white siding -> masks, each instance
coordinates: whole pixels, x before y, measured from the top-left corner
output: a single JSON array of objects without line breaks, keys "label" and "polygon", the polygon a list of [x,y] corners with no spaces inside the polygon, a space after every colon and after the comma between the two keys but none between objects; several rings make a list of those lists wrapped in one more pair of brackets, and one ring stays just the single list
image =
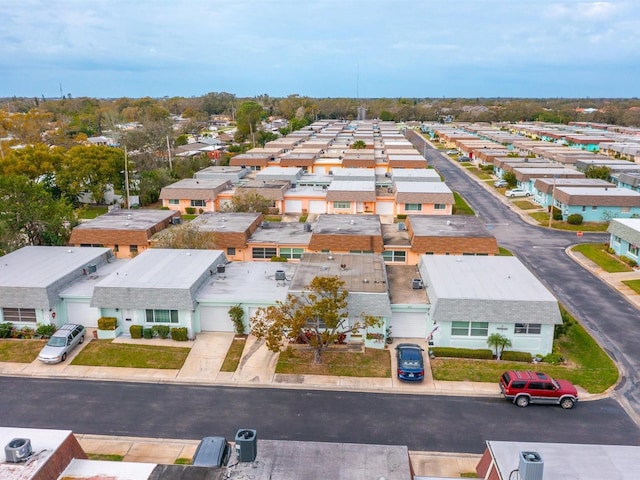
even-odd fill
[{"label": "white siding", "polygon": [[427,316],[426,312],[393,312],[390,323],[392,330],[392,336],[398,338],[425,338],[426,334]]},{"label": "white siding", "polygon": [[391,200],[391,202],[377,202],[376,207],[376,214],[381,215],[393,215],[394,213],[394,204]]},{"label": "white siding", "polygon": [[201,331],[234,332],[234,325],[228,314],[230,306],[200,306],[200,327]]},{"label": "white siding", "polygon": [[325,200],[312,200],[310,201],[309,202],[309,213],[319,214],[323,214],[326,213],[327,209],[327,205]]},{"label": "white siding", "polygon": [[285,200],[285,210],[284,208],[285,213],[301,213],[302,209],[302,201],[300,200]]},{"label": "white siding", "polygon": [[66,302],[67,314],[67,323],[73,323],[80,324],[86,327],[90,327],[97,328],[97,321],[100,316],[100,309],[90,307],[88,300],[86,303],[78,302]]}]

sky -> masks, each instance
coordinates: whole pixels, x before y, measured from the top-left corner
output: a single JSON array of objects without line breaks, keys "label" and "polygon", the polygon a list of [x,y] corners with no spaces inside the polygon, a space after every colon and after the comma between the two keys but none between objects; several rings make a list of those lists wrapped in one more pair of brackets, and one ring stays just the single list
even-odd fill
[{"label": "sky", "polygon": [[626,0],[602,2],[535,0],[43,0],[1,0],[0,9],[0,97],[58,97],[69,94],[75,97],[191,97],[213,92],[228,92],[242,98],[265,94],[278,98],[293,94],[313,97],[406,98],[475,97],[626,98],[640,96],[640,0]]}]

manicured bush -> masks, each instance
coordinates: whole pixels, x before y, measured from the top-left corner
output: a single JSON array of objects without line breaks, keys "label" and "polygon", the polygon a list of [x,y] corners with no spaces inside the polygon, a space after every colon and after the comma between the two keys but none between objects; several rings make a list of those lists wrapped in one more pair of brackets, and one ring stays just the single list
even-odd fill
[{"label": "manicured bush", "polygon": [[489,349],[469,349],[449,347],[432,347],[428,350],[436,357],[451,357],[460,358],[483,359],[493,359],[493,352]]},{"label": "manicured bush", "polygon": [[175,327],[170,330],[171,334],[171,338],[175,341],[188,341],[188,332],[186,327]]},{"label": "manicured bush", "polygon": [[114,317],[100,317],[98,320],[98,329],[101,330],[115,330],[117,326],[117,319]]},{"label": "manicured bush", "polygon": [[567,219],[567,223],[574,225],[579,225],[583,223],[583,216],[579,214],[570,214]]},{"label": "manicured bush", "polygon": [[398,220],[405,220],[407,218],[407,214],[398,214],[397,217]]},{"label": "manicured bush", "polygon": [[13,329],[13,324],[9,322],[5,323],[1,323],[0,326],[0,338],[9,338],[11,337],[11,333]]},{"label": "manicured bush", "polygon": [[196,211],[195,207],[186,207],[185,210],[186,214],[192,215],[195,214],[195,210]]},{"label": "manicured bush", "polygon": [[56,325],[52,324],[38,324],[35,333],[42,336],[42,337],[47,338],[51,336],[56,330]]},{"label": "manicured bush", "polygon": [[153,328],[143,328],[143,337],[146,339],[152,339],[154,335],[154,331]]},{"label": "manicured bush", "polygon": [[302,214],[299,218],[299,222],[301,223],[305,223],[307,221],[308,215],[309,214]]},{"label": "manicured bush", "polygon": [[166,325],[153,325],[153,330],[161,339],[165,339],[169,337],[170,333],[170,327]]},{"label": "manicured bush", "polygon": [[513,351],[503,351],[501,355],[501,360],[509,361],[524,362],[528,363],[532,362],[532,356],[529,352]]},{"label": "manicured bush", "polygon": [[139,339],[142,338],[143,327],[140,325],[131,325],[129,330],[131,338],[135,339]]},{"label": "manicured bush", "polygon": [[271,257],[270,260],[272,262],[276,262],[285,263],[288,261],[287,258],[283,257],[275,256],[273,257]]}]

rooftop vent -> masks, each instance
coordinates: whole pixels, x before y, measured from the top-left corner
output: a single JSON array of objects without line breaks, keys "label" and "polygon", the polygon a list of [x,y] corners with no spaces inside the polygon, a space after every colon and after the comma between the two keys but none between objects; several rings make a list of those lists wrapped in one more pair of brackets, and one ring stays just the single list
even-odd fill
[{"label": "rooftop vent", "polygon": [[218,264],[216,268],[217,268],[217,273],[225,273],[225,265],[223,264]]},{"label": "rooftop vent", "polygon": [[97,268],[97,265],[95,264],[88,264],[86,268],[86,270],[88,274],[92,274],[96,272]]},{"label": "rooftop vent", "polygon": [[261,227],[265,229],[268,228],[269,224],[269,222],[268,221],[264,221],[261,223]]},{"label": "rooftop vent", "polygon": [[286,279],[286,274],[284,270],[276,270],[275,273],[275,280],[278,281],[285,281]]},{"label": "rooftop vent", "polygon": [[312,225],[308,223],[304,223],[304,232],[310,232],[312,231],[311,226]]},{"label": "rooftop vent", "polygon": [[6,462],[13,463],[17,463],[26,461],[32,454],[32,449],[30,439],[24,438],[13,438],[5,447],[5,452]]},{"label": "rooftop vent", "polygon": [[172,217],[171,222],[173,225],[177,225],[181,224],[181,218],[179,217]]},{"label": "rooftop vent", "polygon": [[423,284],[421,279],[413,279],[412,282],[412,289],[415,290],[419,290],[423,288]]}]

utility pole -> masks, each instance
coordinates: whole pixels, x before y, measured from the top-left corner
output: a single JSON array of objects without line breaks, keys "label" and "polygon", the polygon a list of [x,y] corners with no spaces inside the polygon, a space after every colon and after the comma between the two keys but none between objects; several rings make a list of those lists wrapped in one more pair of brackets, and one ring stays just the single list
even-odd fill
[{"label": "utility pole", "polygon": [[554,175],[553,179],[553,183],[552,190],[550,207],[549,212],[549,221],[548,228],[551,228],[553,216],[554,208],[554,199],[556,183],[556,175]]},{"label": "utility pole", "polygon": [[125,166],[124,170],[125,176],[125,181],[126,201],[126,209],[130,209],[130,192],[129,185],[128,164],[127,149],[126,144],[124,148],[125,158]]},{"label": "utility pole", "polygon": [[169,138],[168,136],[166,137],[168,154],[169,166],[170,170],[172,170],[172,163],[171,152],[170,147]]}]

